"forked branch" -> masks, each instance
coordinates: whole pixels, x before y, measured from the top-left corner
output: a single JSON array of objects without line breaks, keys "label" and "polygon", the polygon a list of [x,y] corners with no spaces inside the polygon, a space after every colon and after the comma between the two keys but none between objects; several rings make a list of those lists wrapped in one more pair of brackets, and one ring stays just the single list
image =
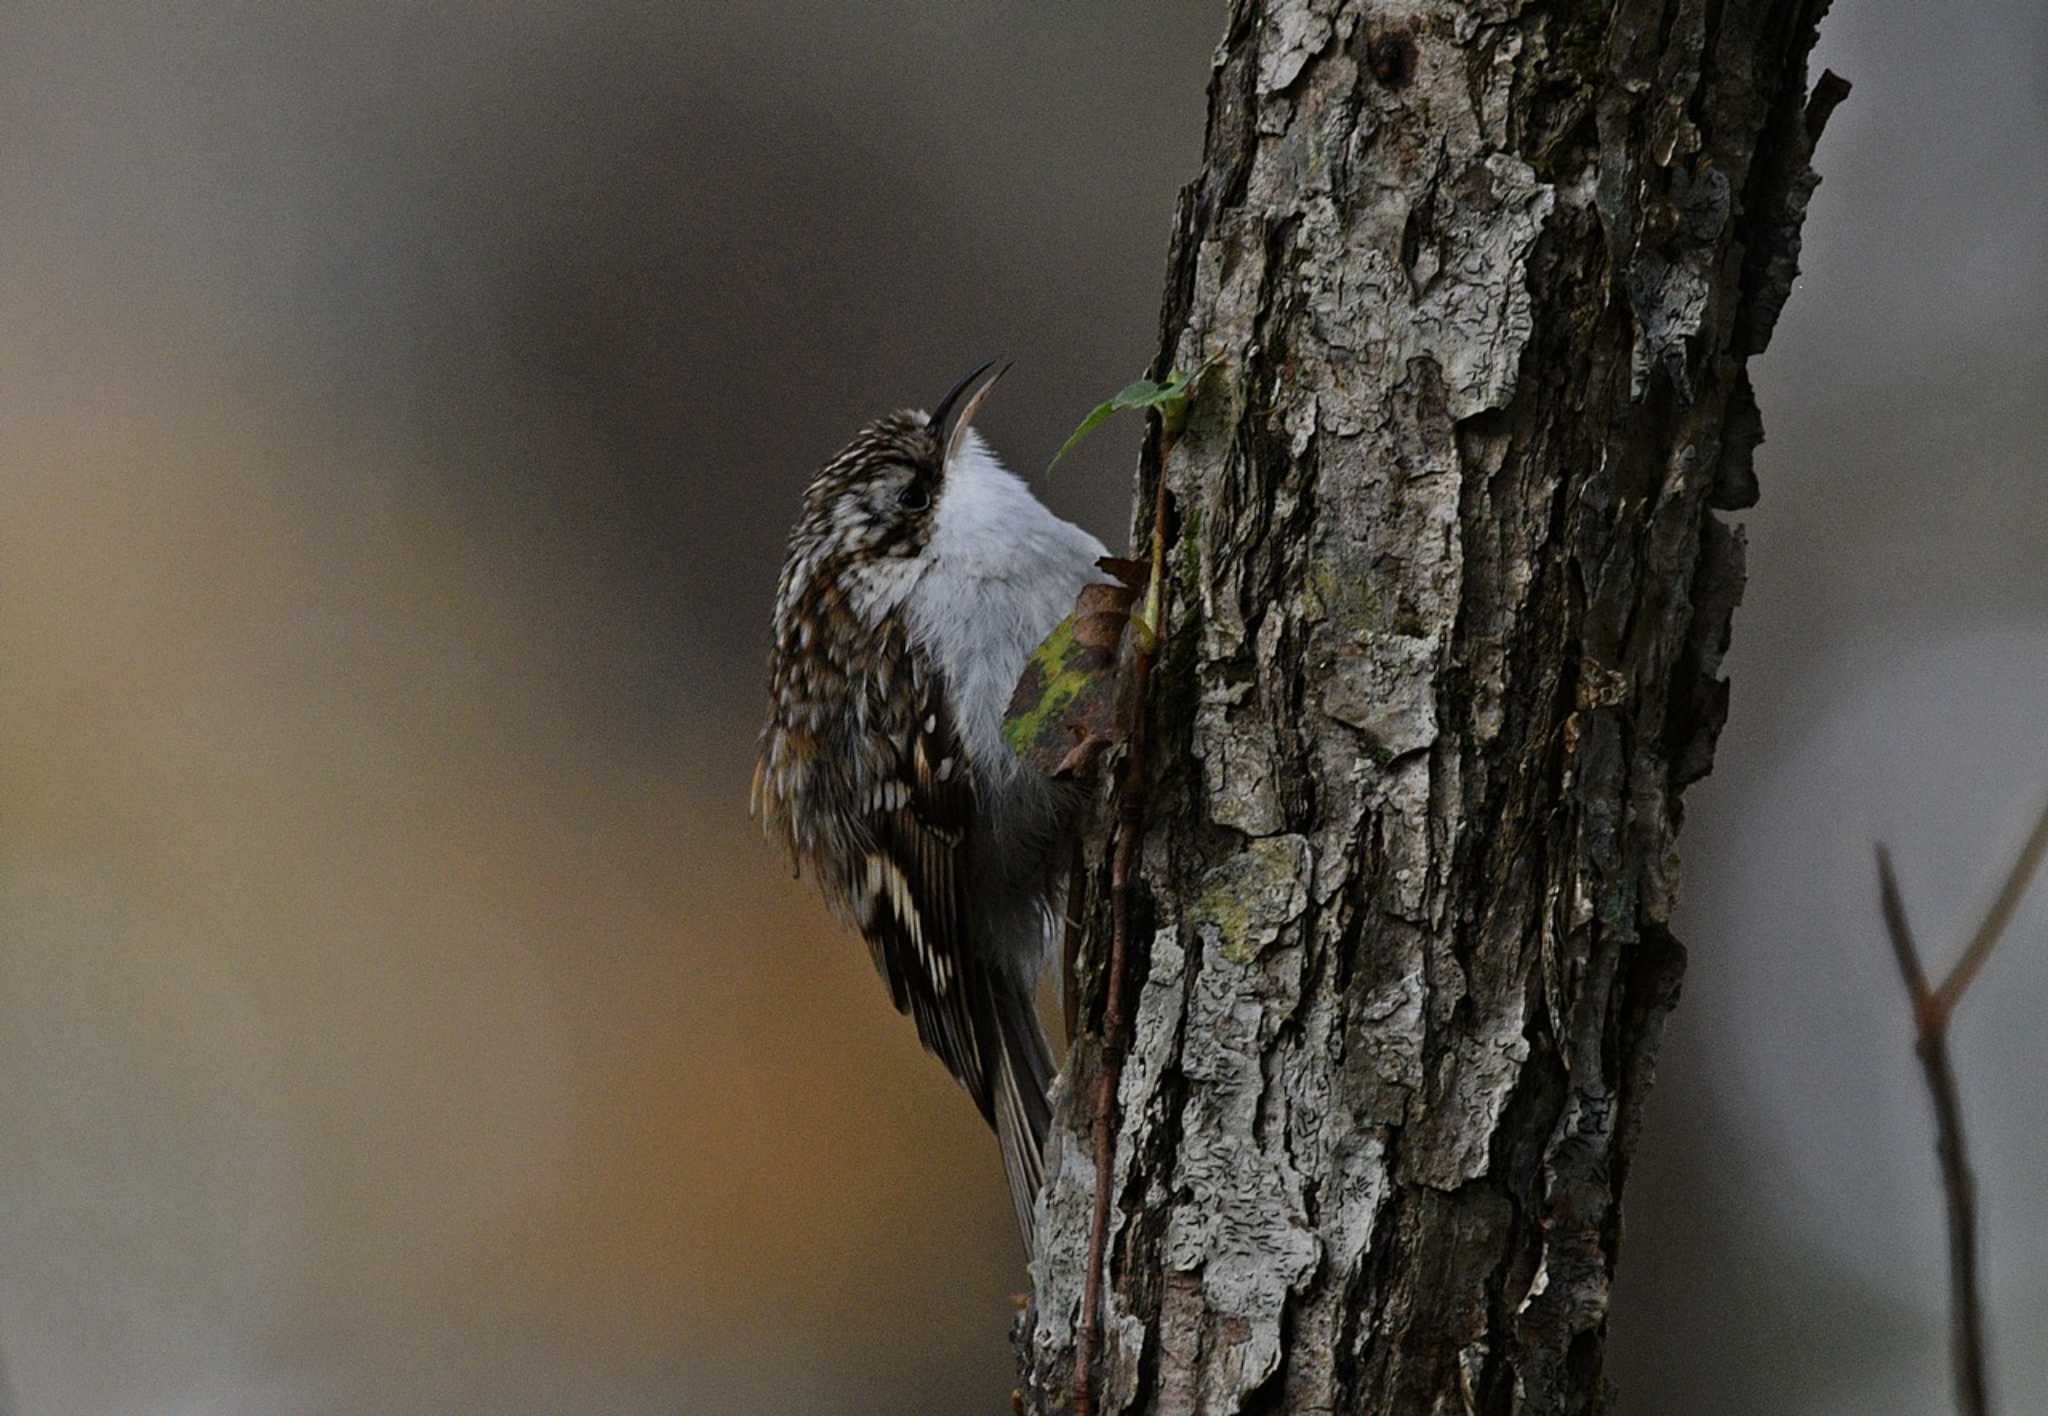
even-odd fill
[{"label": "forked branch", "polygon": [[1994,903],[1953,969],[1938,985],[1930,985],[1915,942],[1888,853],[1882,843],[1876,847],[1881,907],[1887,931],[1914,1013],[1916,1048],[1934,1106],[1940,1166],[1947,1205],[1951,1280],[1952,1354],[1959,1410],[1966,1416],[1989,1416],[1987,1361],[1978,1263],[1976,1195],[1965,1146],[1959,1089],[1948,1045],[1948,1026],[1958,1002],[1996,947],[2048,850],[2048,808],[2044,808]]}]

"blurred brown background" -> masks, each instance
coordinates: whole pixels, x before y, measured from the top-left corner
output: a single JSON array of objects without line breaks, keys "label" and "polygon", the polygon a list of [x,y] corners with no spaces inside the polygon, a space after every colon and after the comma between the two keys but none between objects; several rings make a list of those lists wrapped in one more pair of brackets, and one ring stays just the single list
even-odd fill
[{"label": "blurred brown background", "polygon": [[[1018,361],[983,423],[1024,471],[1150,355],[1172,194],[1198,163],[1213,6],[590,5],[22,3],[0,18],[0,1347],[13,1411],[43,1413],[991,1412],[1006,1408],[1008,1294],[1025,1286],[991,1141],[844,938],[744,820],[770,598],[783,535],[807,473],[868,415],[929,400],[983,357]],[[1934,1411],[1945,1402],[1943,1257],[1928,1124],[1870,891],[1869,841],[1890,838],[1930,948],[1973,920],[2048,786],[2048,169],[2048,20],[2031,0],[1957,7],[1856,0],[1827,21],[1821,57],[1858,84],[1825,141],[1802,284],[1758,380],[1769,430],[1721,769],[1689,797],[1689,979],[1634,1184],[1612,1363],[1630,1413]],[[1984,1198],[1999,1385],[2012,1411],[2048,1404],[2047,901],[2036,897],[1960,1017],[1959,1049]],[[1133,434],[1124,428],[1038,483],[1056,508],[1122,540]]]}]

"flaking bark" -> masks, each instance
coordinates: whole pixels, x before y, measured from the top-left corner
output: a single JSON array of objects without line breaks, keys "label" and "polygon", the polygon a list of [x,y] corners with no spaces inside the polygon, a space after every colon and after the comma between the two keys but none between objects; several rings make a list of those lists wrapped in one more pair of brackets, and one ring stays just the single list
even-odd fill
[{"label": "flaking bark", "polygon": [[[1685,955],[1671,932],[1680,790],[1708,770],[1727,701],[1719,666],[1743,580],[1741,535],[1713,513],[1751,505],[1760,418],[1743,364],[1764,346],[1792,285],[1818,130],[1844,88],[1829,75],[1808,102],[1805,62],[1824,3],[1658,0],[1518,5],[1237,0],[1212,78],[1204,172],[1184,193],[1171,250],[1157,375],[1216,357],[1167,468],[1172,624],[1151,696],[1151,806],[1141,859],[1097,1393],[1102,1412],[1568,1413],[1602,1407],[1601,1357],[1629,1155]],[[1021,1342],[1026,1408],[1057,1413],[1068,1404],[1094,1174],[1088,1103],[1101,1049],[1085,1030],[1067,1069]],[[1098,875],[1085,991],[1099,1024],[1103,889]],[[1161,470],[1154,450],[1139,474],[1142,532]]]}]

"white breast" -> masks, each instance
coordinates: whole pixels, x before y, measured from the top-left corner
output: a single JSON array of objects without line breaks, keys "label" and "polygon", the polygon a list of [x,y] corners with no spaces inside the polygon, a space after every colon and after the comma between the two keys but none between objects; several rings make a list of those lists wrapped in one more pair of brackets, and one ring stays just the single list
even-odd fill
[{"label": "white breast", "polygon": [[979,775],[997,786],[1019,766],[1000,737],[1001,722],[1027,657],[1071,610],[1082,585],[1106,579],[1094,562],[1108,552],[1093,535],[1058,517],[1038,501],[1024,482],[1003,467],[977,431],[969,430],[946,470],[923,572],[906,602],[913,639],[929,653],[949,682],[960,731]]}]

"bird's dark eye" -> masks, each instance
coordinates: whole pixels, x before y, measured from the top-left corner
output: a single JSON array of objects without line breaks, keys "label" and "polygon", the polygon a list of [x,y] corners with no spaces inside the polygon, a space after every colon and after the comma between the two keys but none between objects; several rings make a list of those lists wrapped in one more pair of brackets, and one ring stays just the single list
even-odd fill
[{"label": "bird's dark eye", "polygon": [[898,505],[905,510],[914,511],[922,511],[929,508],[931,502],[929,489],[920,481],[913,481],[906,484],[899,492],[897,498]]}]

